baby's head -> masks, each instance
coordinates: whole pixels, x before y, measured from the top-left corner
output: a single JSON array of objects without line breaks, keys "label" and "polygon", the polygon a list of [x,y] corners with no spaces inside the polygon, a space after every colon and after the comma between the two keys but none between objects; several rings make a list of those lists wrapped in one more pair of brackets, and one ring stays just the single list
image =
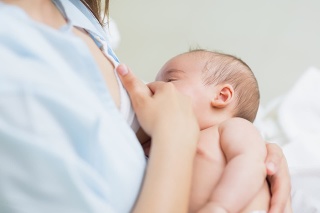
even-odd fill
[{"label": "baby's head", "polygon": [[248,65],[241,60],[231,55],[224,54],[205,50],[194,50],[189,52],[181,54],[171,59],[162,67],[157,76],[156,80],[171,82],[176,86],[179,91],[191,97],[196,115],[201,129],[204,129],[217,124],[231,117],[240,117],[253,122],[255,118],[259,105],[260,96],[257,82],[255,77]]}]

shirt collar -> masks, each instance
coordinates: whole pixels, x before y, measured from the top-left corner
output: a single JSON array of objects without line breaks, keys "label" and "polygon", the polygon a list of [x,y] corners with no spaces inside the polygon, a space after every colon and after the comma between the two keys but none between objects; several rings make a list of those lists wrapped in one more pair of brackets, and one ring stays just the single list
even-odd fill
[{"label": "shirt collar", "polygon": [[103,41],[107,41],[107,37],[106,33],[98,21],[95,17],[90,10],[88,10],[86,6],[83,5],[81,1],[77,0],[64,0],[60,2],[60,0],[53,0],[54,2],[58,2],[57,6],[59,3],[63,6],[63,10],[67,16],[67,20],[68,18],[72,23],[72,25],[77,27],[82,28],[97,36]]}]

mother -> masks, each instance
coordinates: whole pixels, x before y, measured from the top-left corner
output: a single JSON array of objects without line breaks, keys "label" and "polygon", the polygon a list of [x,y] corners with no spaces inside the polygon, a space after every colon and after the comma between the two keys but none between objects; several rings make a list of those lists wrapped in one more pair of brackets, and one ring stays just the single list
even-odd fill
[{"label": "mother", "polygon": [[[199,131],[189,101],[175,90],[172,85],[158,82],[147,87],[133,76],[125,66],[119,66],[118,71],[123,84],[128,91],[141,125],[152,138],[153,145],[147,167],[142,149],[129,125],[134,125],[134,115],[128,96],[114,71],[118,64],[118,60],[109,46],[106,36],[101,27],[100,0],[23,0],[0,0],[0,198],[0,212],[130,212],[187,212],[192,163]],[[272,212],[282,212],[289,198],[290,187],[287,169],[281,150],[275,146],[268,145],[269,153],[268,162],[273,195]]]}]

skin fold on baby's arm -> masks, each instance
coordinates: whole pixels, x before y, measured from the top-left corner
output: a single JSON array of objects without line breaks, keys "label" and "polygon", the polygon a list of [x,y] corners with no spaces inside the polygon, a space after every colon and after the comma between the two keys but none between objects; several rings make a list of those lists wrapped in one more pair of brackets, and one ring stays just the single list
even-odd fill
[{"label": "skin fold on baby's arm", "polygon": [[232,118],[222,123],[219,127],[220,144],[227,160],[227,164],[219,181],[211,195],[208,202],[204,207],[200,209],[199,213],[226,212],[239,212],[249,204],[265,183],[266,179],[266,168],[264,163],[267,153],[265,143],[260,134],[250,122],[241,118]]}]

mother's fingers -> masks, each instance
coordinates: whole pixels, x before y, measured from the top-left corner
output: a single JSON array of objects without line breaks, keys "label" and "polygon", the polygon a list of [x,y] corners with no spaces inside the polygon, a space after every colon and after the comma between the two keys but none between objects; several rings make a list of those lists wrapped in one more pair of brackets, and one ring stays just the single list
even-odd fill
[{"label": "mother's fingers", "polygon": [[171,83],[159,81],[155,81],[155,82],[150,83],[147,85],[152,93],[154,94],[158,93],[156,92],[163,89],[171,89],[175,91],[176,91],[176,90],[173,84]]},{"label": "mother's fingers", "polygon": [[289,174],[287,170],[287,165],[285,159],[283,159],[282,165],[278,172],[272,176],[268,177],[271,184],[271,195],[272,193],[271,202],[271,207],[269,211],[271,213],[288,213],[292,212],[290,203],[291,199],[290,195],[291,187]]},{"label": "mother's fingers", "polygon": [[129,95],[134,108],[136,109],[149,98],[151,97],[152,93],[148,87],[142,81],[138,79],[126,65],[120,64],[116,69],[118,73],[123,85],[127,91]]},{"label": "mother's fingers", "polygon": [[266,161],[267,168],[268,174],[268,178],[270,182],[271,186],[271,191],[272,195],[271,200],[271,207],[269,211],[271,213],[275,213],[292,212],[290,204],[291,197],[290,196],[291,187],[290,178],[288,167],[285,157],[281,149],[278,145],[274,144],[267,144],[268,155]]},{"label": "mother's fingers", "polygon": [[276,173],[278,170],[279,165],[281,166],[282,161],[284,157],[284,155],[281,149],[278,145],[271,143],[267,143],[267,152],[268,154],[265,162],[267,167],[267,173],[268,175],[272,175]]}]

